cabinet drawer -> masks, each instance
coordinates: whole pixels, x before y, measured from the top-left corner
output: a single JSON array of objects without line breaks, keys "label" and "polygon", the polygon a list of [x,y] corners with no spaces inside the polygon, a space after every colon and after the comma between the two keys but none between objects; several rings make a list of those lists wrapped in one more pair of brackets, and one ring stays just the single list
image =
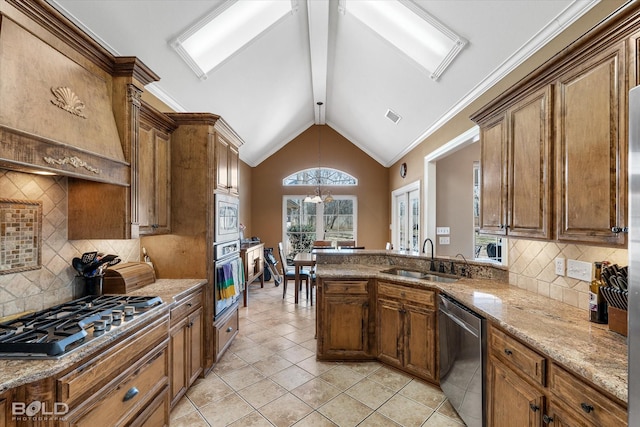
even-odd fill
[{"label": "cabinet drawer", "polygon": [[214,325],[215,330],[217,346],[216,347],[216,354],[221,354],[238,332],[239,323],[238,314],[238,310],[234,310],[230,317],[219,324]]},{"label": "cabinet drawer", "polygon": [[546,376],[547,362],[546,358],[497,329],[491,326],[490,331],[489,340],[491,352],[510,364],[514,368],[530,378],[538,384],[544,386],[546,381]]},{"label": "cabinet drawer", "polygon": [[166,386],[168,365],[166,345],[158,352],[147,358],[120,380],[97,393],[89,401],[93,407],[70,424],[74,426],[88,426],[92,427],[125,424],[134,413],[141,410],[150,403],[153,395]]},{"label": "cabinet drawer", "polygon": [[57,380],[57,387],[58,401],[73,406],[89,393],[96,390],[130,367],[132,362],[143,356],[151,348],[168,338],[168,324],[166,316],[117,345],[115,349],[109,350]]},{"label": "cabinet drawer", "polygon": [[555,394],[557,399],[561,400],[566,404],[564,406],[580,414],[595,425],[602,427],[627,426],[627,410],[606,397],[598,390],[556,365],[551,363],[550,376],[550,389]]},{"label": "cabinet drawer", "polygon": [[324,291],[328,294],[368,294],[368,281],[364,280],[345,280],[343,281],[323,281],[323,287]]},{"label": "cabinet drawer", "polygon": [[174,321],[179,321],[186,317],[192,311],[201,306],[202,302],[202,290],[200,290],[194,294],[189,296],[183,300],[179,301],[176,306],[171,309],[170,316],[173,325]]},{"label": "cabinet drawer", "polygon": [[413,303],[422,304],[431,306],[435,305],[435,291],[417,289],[404,286],[380,282],[378,284],[378,295],[381,296],[411,301]]}]

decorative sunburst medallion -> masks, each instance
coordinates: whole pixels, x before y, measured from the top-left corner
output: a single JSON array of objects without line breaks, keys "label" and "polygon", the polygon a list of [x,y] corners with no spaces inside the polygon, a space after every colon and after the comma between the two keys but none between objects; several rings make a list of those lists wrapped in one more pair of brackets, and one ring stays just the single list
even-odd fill
[{"label": "decorative sunburst medallion", "polygon": [[50,88],[56,99],[50,101],[55,105],[64,110],[72,114],[86,119],[87,117],[83,112],[85,105],[69,87]]}]

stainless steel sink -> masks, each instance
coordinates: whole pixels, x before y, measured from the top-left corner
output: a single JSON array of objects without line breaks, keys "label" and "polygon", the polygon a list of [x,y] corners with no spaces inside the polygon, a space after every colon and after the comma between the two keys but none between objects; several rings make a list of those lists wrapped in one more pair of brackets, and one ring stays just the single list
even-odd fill
[{"label": "stainless steel sink", "polygon": [[449,283],[454,282],[458,280],[458,278],[452,276],[448,277],[431,272],[427,272],[416,270],[406,269],[394,267],[394,268],[383,270],[382,273],[390,274],[399,276],[415,278],[433,281],[438,282]]}]

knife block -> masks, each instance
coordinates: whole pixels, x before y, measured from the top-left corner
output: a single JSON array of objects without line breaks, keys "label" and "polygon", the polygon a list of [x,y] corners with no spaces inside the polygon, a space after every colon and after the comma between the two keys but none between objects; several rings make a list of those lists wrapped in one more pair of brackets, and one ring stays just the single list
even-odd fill
[{"label": "knife block", "polygon": [[117,265],[106,270],[104,277],[103,290],[103,294],[125,294],[148,284],[155,282],[155,273],[153,268],[146,263],[142,262],[130,262]]},{"label": "knife block", "polygon": [[616,332],[624,336],[627,336],[628,330],[628,311],[609,306],[608,309],[608,317],[609,329],[614,332]]}]

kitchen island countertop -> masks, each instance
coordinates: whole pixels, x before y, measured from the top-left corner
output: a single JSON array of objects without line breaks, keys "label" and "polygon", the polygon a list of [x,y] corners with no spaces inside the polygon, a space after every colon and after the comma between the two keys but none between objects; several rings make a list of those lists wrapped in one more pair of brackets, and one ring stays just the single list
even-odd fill
[{"label": "kitchen island countertop", "polygon": [[391,280],[411,285],[436,289],[452,297],[526,343],[534,349],[606,391],[623,402],[627,402],[628,374],[627,341],[625,337],[609,330],[607,326],[590,322],[586,311],[496,280],[461,278],[458,282],[448,283],[434,282],[382,273],[389,266],[357,264],[318,264],[317,275],[322,279],[371,278]]},{"label": "kitchen island countertop", "polygon": [[[140,323],[137,319],[127,323],[112,333],[107,333],[101,337],[90,342],[73,352],[63,356],[59,359],[47,360],[36,360],[0,359],[0,393],[12,388],[51,377],[71,367],[100,348],[106,347],[132,328],[137,327]],[[177,300],[194,288],[207,282],[203,279],[159,279],[155,282],[129,293],[128,295],[149,296],[159,296],[163,302],[161,309],[166,310]],[[140,321],[145,321],[143,316]]]}]

